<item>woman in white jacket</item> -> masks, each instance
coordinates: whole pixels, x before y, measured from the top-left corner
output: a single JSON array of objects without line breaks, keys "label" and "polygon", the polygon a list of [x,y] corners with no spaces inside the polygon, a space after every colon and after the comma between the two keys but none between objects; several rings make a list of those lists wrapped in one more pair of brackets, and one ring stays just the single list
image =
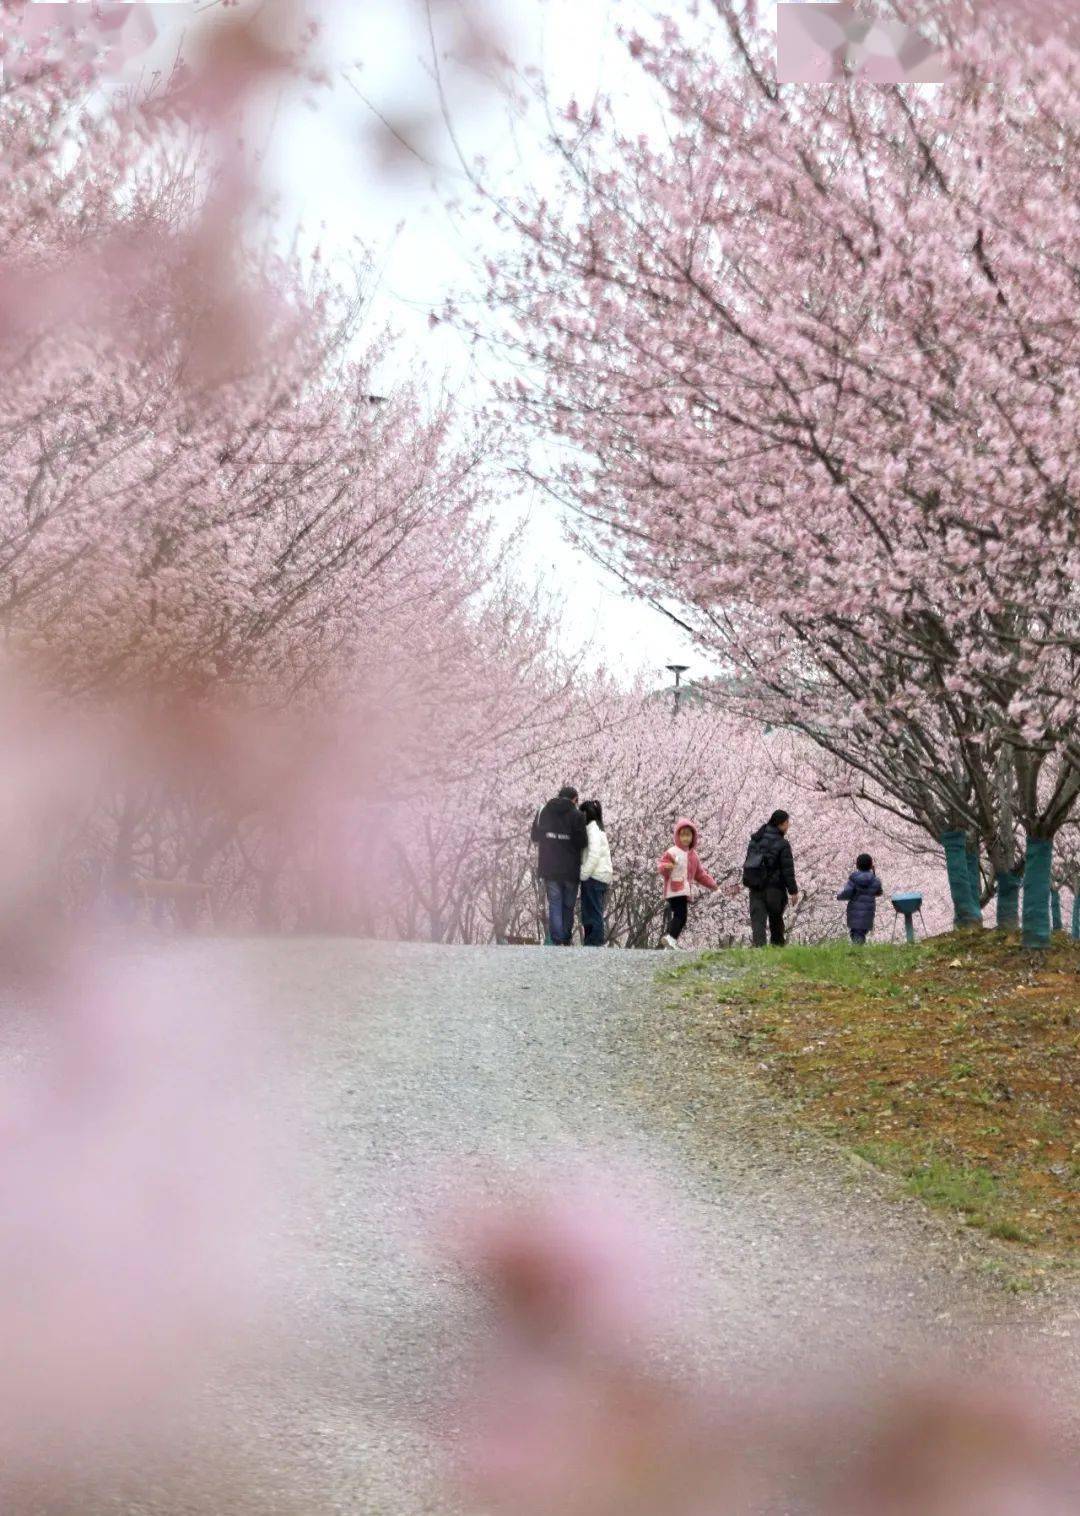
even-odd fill
[{"label": "woman in white jacket", "polygon": [[609,845],[603,825],[602,808],[599,800],[587,800],[582,803],[581,810],[587,824],[587,843],[582,855],[581,872],[581,915],[585,946],[602,947],[606,941],[604,913],[605,898],[613,878],[613,870]]}]

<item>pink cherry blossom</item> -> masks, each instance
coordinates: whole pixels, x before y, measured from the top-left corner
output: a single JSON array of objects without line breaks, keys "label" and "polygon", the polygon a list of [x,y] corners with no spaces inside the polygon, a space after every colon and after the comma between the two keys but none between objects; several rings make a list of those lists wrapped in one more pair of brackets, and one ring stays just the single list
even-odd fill
[{"label": "pink cherry blossom", "polygon": [[501,394],[533,458],[536,433],[555,440],[543,453],[546,483],[581,521],[592,548],[641,593],[670,607],[714,659],[739,674],[737,708],[798,729],[864,774],[879,796],[934,837],[965,830],[987,850],[995,872],[1014,869],[1021,840],[1053,837],[1077,803],[1075,578],[1080,566],[1080,516],[1072,506],[1071,473],[1077,442],[1073,266],[1075,184],[1058,145],[1076,109],[1076,52],[1039,43],[996,14],[928,1],[909,18],[945,47],[958,82],[944,90],[775,87],[771,34],[733,0],[716,7],[723,31],[707,45],[687,31],[629,45],[659,86],[666,130],[642,140],[608,104],[601,141],[580,152],[549,111],[563,191],[546,205],[524,191],[512,208],[523,239],[508,247],[491,290],[491,329],[522,356],[533,381],[523,397],[508,383]]}]

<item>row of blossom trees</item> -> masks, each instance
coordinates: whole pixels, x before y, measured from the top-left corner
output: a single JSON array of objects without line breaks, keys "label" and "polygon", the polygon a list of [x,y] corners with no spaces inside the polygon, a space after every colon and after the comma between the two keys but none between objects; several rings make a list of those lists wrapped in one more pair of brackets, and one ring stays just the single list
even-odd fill
[{"label": "row of blossom trees", "polygon": [[[0,159],[7,189],[0,217],[0,618],[7,655],[55,700],[106,717],[133,738],[80,801],[56,856],[53,891],[77,907],[130,902],[139,880],[211,887],[228,920],[316,929],[358,924],[339,884],[350,876],[340,816],[375,793],[397,796],[512,764],[534,751],[567,683],[552,654],[544,606],[520,588],[493,536],[491,440],[417,383],[379,394],[385,339],[366,330],[363,296],[257,244],[242,214],[254,206],[222,125],[258,72],[297,66],[236,23],[196,76],[184,71],[148,98],[94,96],[83,56],[48,31],[20,50],[21,0],[4,0],[6,66],[0,93]],[[176,898],[189,916],[200,898],[193,888]]]},{"label": "row of blossom trees", "polygon": [[[527,410],[579,445],[555,482],[600,528],[599,543],[632,581],[667,600],[733,674],[712,692],[733,714],[694,712],[675,724],[638,696],[583,692],[556,656],[543,605],[523,594],[491,539],[491,438],[409,387],[378,395],[382,343],[364,333],[362,299],[245,240],[223,197],[243,187],[221,142],[220,86],[170,85],[159,98],[88,107],[83,69],[48,48],[21,57],[0,91],[0,158],[10,178],[0,248],[0,605],[7,648],[67,701],[121,713],[142,701],[185,757],[162,762],[165,735],[105,777],[58,856],[55,889],[80,905],[129,900],[140,878],[210,889],[224,919],[267,929],[356,930],[469,941],[538,933],[538,902],[525,837],[533,806],[571,770],[607,804],[621,865],[610,907],[614,939],[638,946],[652,939],[659,909],[653,866],[675,811],[697,812],[723,880],[734,880],[749,828],[778,803],[771,770],[798,767],[818,821],[802,872],[812,882],[794,924],[807,937],[834,927],[833,884],[868,839],[857,808],[875,807],[907,848],[917,828],[944,842],[957,918],[974,920],[995,889],[1001,922],[1014,913],[1020,852],[1027,851],[1026,906],[1035,933],[1052,837],[1069,818],[1079,782],[1070,744],[1072,522],[1054,480],[1067,463],[1068,396],[1037,368],[986,412],[988,351],[1001,372],[1033,341],[1045,368],[1066,360],[1017,294],[1007,313],[999,296],[1020,255],[995,218],[995,264],[964,240],[993,202],[973,195],[947,131],[964,126],[968,152],[1007,153],[992,110],[886,94],[858,112],[843,90],[814,106],[769,84],[761,37],[736,9],[723,10],[746,78],[734,93],[668,30],[660,46],[630,45],[659,81],[681,133],[661,153],[568,111],[567,193],[580,191],[580,224],[553,207],[518,208],[532,251],[498,272],[495,296],[518,313],[517,339],[542,376]],[[234,744],[223,783],[218,739],[191,724],[199,705],[260,722],[273,762]],[[1048,191],[1062,168],[1025,118],[1011,150]],[[733,941],[743,928],[737,888],[700,915],[702,940]],[[1062,408],[1055,431],[1032,442],[1043,384]],[[763,183],[754,157],[766,143],[776,171]],[[1023,516],[1039,486],[1037,530]]]},{"label": "row of blossom trees", "polygon": [[1074,477],[1080,419],[1077,397],[1077,155],[1070,149],[1080,81],[1075,51],[1017,36],[993,10],[927,3],[915,19],[948,48],[957,76],[949,87],[783,86],[775,80],[772,33],[749,0],[714,0],[721,29],[706,45],[667,19],[658,39],[625,38],[657,92],[667,129],[653,136],[622,132],[612,105],[549,102],[561,193],[526,193],[500,209],[518,235],[491,279],[498,335],[519,357],[502,398],[523,424],[523,466],[566,500],[591,547],[642,592],[662,601],[731,672],[722,689],[727,704],[798,729],[866,781],[866,794],[943,845],[958,924],[980,920],[969,853],[981,852],[998,899],[998,924],[1014,924],[1023,869],[1025,943],[1048,940],[1052,846],[1080,797],[1078,703],[1080,523]]},{"label": "row of blossom trees", "polygon": [[[583,798],[600,798],[613,857],[614,879],[606,905],[610,941],[629,947],[655,947],[661,931],[662,895],[656,866],[678,816],[690,814],[701,826],[700,852],[721,890],[701,898],[686,940],[700,946],[724,946],[748,940],[749,928],[741,871],[749,834],[780,804],[792,812],[800,898],[790,920],[795,940],[811,941],[844,933],[844,914],[835,897],[860,851],[870,850],[888,889],[922,889],[928,930],[942,930],[948,921],[946,879],[938,858],[918,855],[918,832],[902,824],[882,829],[881,816],[849,799],[822,794],[810,746],[797,734],[773,731],[706,706],[689,705],[674,716],[669,698],[605,689],[566,713],[554,739],[494,785],[485,774],[402,805],[389,801],[377,808],[384,844],[373,856],[378,875],[393,886],[383,892],[369,928],[388,935],[464,942],[544,939],[544,910],[528,828],[538,806],[565,782],[573,782]],[[884,902],[878,930],[890,931],[892,913]]]},{"label": "row of blossom trees", "polygon": [[[356,930],[364,922],[349,891],[376,851],[353,826],[376,795],[402,797],[515,763],[536,748],[564,691],[542,606],[519,589],[491,531],[490,443],[416,386],[385,391],[360,304],[291,260],[260,252],[243,217],[253,205],[210,117],[275,58],[249,33],[223,31],[218,63],[174,82],[158,100],[105,100],[94,94],[84,54],[41,38],[20,53],[18,23],[32,9],[90,29],[100,8],[0,2],[0,628],[0,764],[5,848],[0,869],[0,975],[6,983],[2,1070],[9,1158],[2,1182],[0,1432],[0,1504],[6,1512],[86,1509],[97,1500],[81,1492],[117,1453],[157,1501],[193,1386],[226,1382],[258,1333],[284,1341],[296,1249],[285,1243],[299,1140],[288,1129],[286,1081],[258,1034],[267,1001],[232,953],[152,970],[96,948],[82,929],[86,911],[136,899],[140,880],[187,887],[191,910],[206,884],[230,923]],[[275,1473],[208,1500],[225,1510],[264,1503]],[[139,7],[101,7],[107,23]],[[273,1088],[274,1121],[260,1118]]]},{"label": "row of blossom trees", "polygon": [[[469,941],[541,936],[542,918],[527,829],[534,809],[569,773],[606,803],[618,873],[610,904],[612,939],[635,947],[655,942],[661,905],[654,864],[677,812],[693,812],[724,890],[699,916],[699,941],[738,941],[745,923],[737,876],[749,830],[791,793],[794,740],[712,711],[688,710],[675,722],[667,707],[598,683],[588,690],[557,657],[544,605],[523,592],[491,536],[491,438],[410,386],[379,394],[384,342],[365,333],[363,300],[297,263],[224,237],[223,186],[236,188],[234,165],[218,151],[217,110],[191,113],[191,86],[90,108],[83,73],[62,50],[42,49],[8,71],[0,98],[0,155],[9,175],[0,264],[0,608],[7,646],[54,696],[137,735],[127,749],[119,737],[54,843],[51,889],[78,910],[131,906],[143,882],[177,886],[156,896],[158,917],[195,920],[206,890],[219,922],[265,930],[343,931]],[[838,929],[834,892],[866,838],[851,802],[813,798],[814,828],[799,851],[805,891],[793,924],[803,938]]]}]

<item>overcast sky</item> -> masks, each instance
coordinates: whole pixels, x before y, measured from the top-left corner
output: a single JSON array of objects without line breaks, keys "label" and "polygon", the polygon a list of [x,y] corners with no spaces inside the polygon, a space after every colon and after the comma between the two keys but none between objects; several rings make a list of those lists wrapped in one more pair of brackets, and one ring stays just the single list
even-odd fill
[{"label": "overcast sky", "polygon": [[[395,0],[320,0],[321,13],[330,23],[321,48],[333,85],[317,92],[310,110],[297,98],[270,97],[249,135],[263,153],[265,181],[278,196],[283,236],[300,227],[304,244],[342,271],[370,255],[375,267],[369,290],[371,324],[398,334],[384,384],[425,371],[435,389],[445,386],[465,408],[486,398],[493,357],[468,345],[448,324],[429,329],[428,317],[452,295],[467,303],[484,292],[483,257],[496,245],[486,219],[454,217],[446,206],[457,194],[474,206],[477,198],[461,174],[458,157],[485,156],[489,184],[551,183],[552,168],[540,146],[540,123],[517,120],[506,101],[505,80],[493,76],[494,67],[442,63],[439,78],[455,141],[442,125],[439,92],[433,77],[431,24],[437,54],[462,52],[462,25],[476,17],[520,69],[540,68],[556,100],[588,102],[601,90],[616,100],[622,119],[643,130],[659,118],[646,82],[616,34],[619,26],[650,32],[655,24],[650,5],[640,0],[432,0]],[[625,675],[667,683],[665,665],[677,661],[700,673],[705,667],[679,629],[662,613],[625,595],[615,580],[566,543],[558,509],[543,496],[531,497],[509,477],[499,519],[520,546],[522,573],[563,596],[565,648]],[[158,30],[158,42],[127,65],[127,77],[146,80],[191,42],[192,15],[212,26],[235,14],[215,0],[149,0]],[[439,171],[404,152],[386,159],[393,136],[378,125],[382,115]],[[668,3],[685,19],[683,0],[656,0],[658,10]],[[269,0],[243,0],[250,9],[266,8]]]},{"label": "overcast sky", "polygon": [[[482,394],[492,359],[473,352],[446,326],[430,331],[427,318],[452,292],[475,296],[482,288],[478,254],[444,204],[463,188],[456,182],[455,149],[437,120],[437,94],[429,73],[430,45],[422,6],[367,0],[365,4],[340,5],[341,29],[328,45],[338,59],[361,58],[364,68],[351,78],[373,107],[392,120],[446,171],[438,177],[403,153],[389,167],[382,156],[388,134],[372,131],[377,119],[343,77],[317,111],[288,111],[287,130],[275,129],[270,166],[282,192],[284,213],[303,221],[307,239],[318,239],[330,259],[348,259],[357,248],[371,248],[378,272],[372,295],[372,317],[401,333],[397,353],[403,372],[411,372],[417,359],[466,403]],[[589,657],[622,672],[667,681],[663,666],[674,661],[702,667],[677,627],[662,614],[622,594],[616,581],[566,544],[557,510],[548,501],[526,497],[509,482],[504,509],[507,522],[528,514],[521,541],[523,571],[564,594],[567,649],[589,648]],[[591,99],[600,88],[625,101],[631,110],[649,110],[638,72],[615,35],[618,23],[648,27],[648,8],[630,0],[504,0],[490,13],[500,27],[502,44],[518,63],[540,66],[559,98]],[[467,157],[482,151],[496,180],[524,175],[534,182],[548,171],[533,130],[515,126],[500,90],[474,71],[449,64],[443,77],[455,131]],[[445,46],[464,12],[446,0],[434,12],[439,46]]]}]

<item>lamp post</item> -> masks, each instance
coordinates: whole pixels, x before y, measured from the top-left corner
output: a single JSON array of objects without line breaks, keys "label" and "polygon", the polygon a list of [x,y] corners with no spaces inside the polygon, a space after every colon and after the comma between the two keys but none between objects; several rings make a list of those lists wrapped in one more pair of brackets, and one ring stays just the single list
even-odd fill
[{"label": "lamp post", "polygon": [[679,715],[681,694],[681,675],[687,671],[689,666],[674,663],[666,666],[667,670],[674,675],[674,716]]}]

